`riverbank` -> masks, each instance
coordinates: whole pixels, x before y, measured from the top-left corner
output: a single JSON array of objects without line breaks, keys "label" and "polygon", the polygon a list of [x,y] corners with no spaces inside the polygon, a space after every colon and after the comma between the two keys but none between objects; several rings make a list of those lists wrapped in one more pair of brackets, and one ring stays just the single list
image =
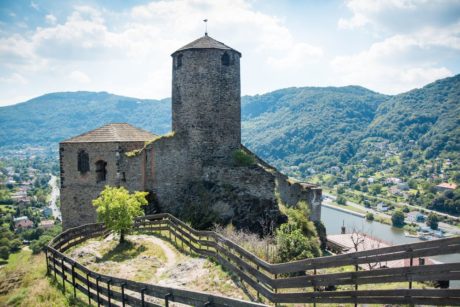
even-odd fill
[{"label": "riverbank", "polygon": [[365,214],[356,212],[354,211],[349,210],[345,208],[341,208],[341,207],[330,204],[323,203],[322,206],[322,207],[326,207],[335,210],[350,214],[359,217],[364,218],[365,216]]}]

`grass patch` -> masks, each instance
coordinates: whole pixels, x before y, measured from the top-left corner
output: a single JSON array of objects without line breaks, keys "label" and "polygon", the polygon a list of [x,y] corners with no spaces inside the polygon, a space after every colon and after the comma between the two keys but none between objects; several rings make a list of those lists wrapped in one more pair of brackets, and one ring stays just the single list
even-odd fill
[{"label": "grass patch", "polygon": [[[0,306],[36,306],[40,307],[51,306],[87,306],[86,301],[82,294],[78,293],[76,298],[73,297],[73,293],[67,292],[63,294],[61,286],[57,286],[60,282],[56,282],[49,278],[46,278],[46,261],[43,253],[33,256],[30,250],[21,250],[20,252],[10,255],[8,264],[0,269]],[[70,287],[67,287],[68,292]]]},{"label": "grass patch", "polygon": [[128,260],[137,257],[148,249],[143,245],[136,244],[130,241],[125,241],[125,242],[117,244],[114,249],[110,249],[104,253],[102,258],[97,261],[102,262],[111,261],[120,262]]},{"label": "grass patch", "polygon": [[252,155],[241,149],[237,149],[239,150],[235,150],[232,155],[233,159],[233,162],[235,166],[250,166],[254,164],[255,164],[255,159]]}]

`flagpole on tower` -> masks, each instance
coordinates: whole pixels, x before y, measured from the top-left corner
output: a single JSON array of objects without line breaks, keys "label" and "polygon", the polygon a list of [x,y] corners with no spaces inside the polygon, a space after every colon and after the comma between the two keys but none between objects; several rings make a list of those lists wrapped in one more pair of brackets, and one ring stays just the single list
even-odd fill
[{"label": "flagpole on tower", "polygon": [[209,35],[208,34],[207,29],[207,25],[208,19],[205,19],[203,20],[205,24],[205,36]]}]

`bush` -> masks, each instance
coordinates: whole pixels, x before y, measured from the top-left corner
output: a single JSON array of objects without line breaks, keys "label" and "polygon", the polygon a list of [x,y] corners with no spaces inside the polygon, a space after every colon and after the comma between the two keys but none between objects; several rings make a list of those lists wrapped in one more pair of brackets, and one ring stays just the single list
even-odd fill
[{"label": "bush", "polygon": [[375,220],[374,219],[374,217],[373,213],[369,212],[365,214],[367,215],[365,216],[366,220],[371,221]]},{"label": "bush", "polygon": [[33,254],[37,254],[44,250],[45,248],[48,244],[53,238],[53,237],[46,235],[42,235],[38,240],[32,241],[32,243],[30,245],[30,249],[31,249]]},{"label": "bush", "polygon": [[391,217],[392,223],[392,225],[395,227],[402,228],[404,225],[404,219],[405,219],[404,215],[402,211],[396,210],[392,215],[392,219]]},{"label": "bush", "polygon": [[426,224],[432,229],[435,230],[439,229],[438,228],[438,218],[436,214],[432,213],[431,212],[428,216]]},{"label": "bush", "polygon": [[327,236],[326,229],[324,225],[321,221],[314,221],[314,223],[320,242],[320,246],[322,250],[326,250],[327,246]]},{"label": "bush", "polygon": [[251,155],[245,151],[241,149],[239,149],[233,152],[233,161],[235,166],[249,166],[255,164],[255,158]]},{"label": "bush", "polygon": [[280,226],[280,227],[276,232],[276,240],[278,251],[278,262],[285,262],[321,256],[321,251],[315,224],[309,220],[309,216],[308,205],[302,201],[298,203],[296,208],[286,208],[282,211],[288,216],[288,222]]},{"label": "bush", "polygon": [[20,250],[22,245],[22,244],[21,240],[17,239],[15,239],[10,242],[10,251],[12,252],[16,252]]},{"label": "bush", "polygon": [[9,250],[8,246],[0,246],[0,258],[7,260],[8,259],[10,252],[10,248]]},{"label": "bush", "polygon": [[276,238],[278,249],[278,257],[279,262],[288,262],[301,259],[317,257],[321,255],[321,253],[318,242],[316,238],[309,238],[304,235],[300,229],[293,229],[292,225],[288,224],[284,224],[276,231]]},{"label": "bush", "polygon": [[337,204],[342,205],[346,205],[346,198],[342,196],[338,196],[336,200]]}]

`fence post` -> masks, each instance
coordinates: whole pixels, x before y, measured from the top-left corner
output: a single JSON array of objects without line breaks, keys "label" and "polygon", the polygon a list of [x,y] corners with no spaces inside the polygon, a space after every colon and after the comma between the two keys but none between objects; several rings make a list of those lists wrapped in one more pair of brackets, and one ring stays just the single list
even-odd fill
[{"label": "fence post", "polygon": [[165,298],[165,307],[169,307],[169,298],[173,296],[172,295],[171,293],[168,293],[166,294],[164,300]]},{"label": "fence post", "polygon": [[76,264],[72,263],[72,281],[74,296],[76,299],[76,291],[75,276],[75,265]]},{"label": "fence post", "polygon": [[122,306],[125,307],[125,293],[124,288],[126,284],[124,281],[121,285],[122,297]]},{"label": "fence post", "polygon": [[108,296],[108,303],[109,307],[111,307],[111,291],[110,286],[112,279],[109,279],[107,282],[107,287],[108,293],[107,298]]},{"label": "fence post", "polygon": [[[413,276],[409,275],[410,277],[409,285],[409,289],[412,289],[412,277]],[[413,255],[411,255],[410,260],[410,267],[414,266],[413,265]]]},{"label": "fence post", "polygon": [[142,288],[141,291],[141,306],[144,307],[145,307],[145,297],[144,295],[146,294],[144,294],[146,290],[146,288]]},{"label": "fence post", "polygon": [[89,277],[89,273],[86,273],[87,288],[88,294],[88,300],[90,306],[91,304],[91,295],[90,288]]},{"label": "fence post", "polygon": [[48,246],[45,250],[46,263],[47,269],[46,275],[49,276],[50,274],[49,270],[49,266],[48,251]]},{"label": "fence post", "polygon": [[57,280],[56,265],[55,261],[56,262],[54,251],[52,254],[53,258],[52,256],[53,263],[54,277],[55,280]]},{"label": "fence post", "polygon": [[62,279],[63,289],[63,293],[65,293],[65,283],[66,277],[64,267],[64,257],[61,258],[61,263]]},{"label": "fence post", "polygon": [[99,307],[100,305],[100,301],[99,286],[99,281],[100,277],[99,274],[96,278],[96,287],[97,303]]}]

